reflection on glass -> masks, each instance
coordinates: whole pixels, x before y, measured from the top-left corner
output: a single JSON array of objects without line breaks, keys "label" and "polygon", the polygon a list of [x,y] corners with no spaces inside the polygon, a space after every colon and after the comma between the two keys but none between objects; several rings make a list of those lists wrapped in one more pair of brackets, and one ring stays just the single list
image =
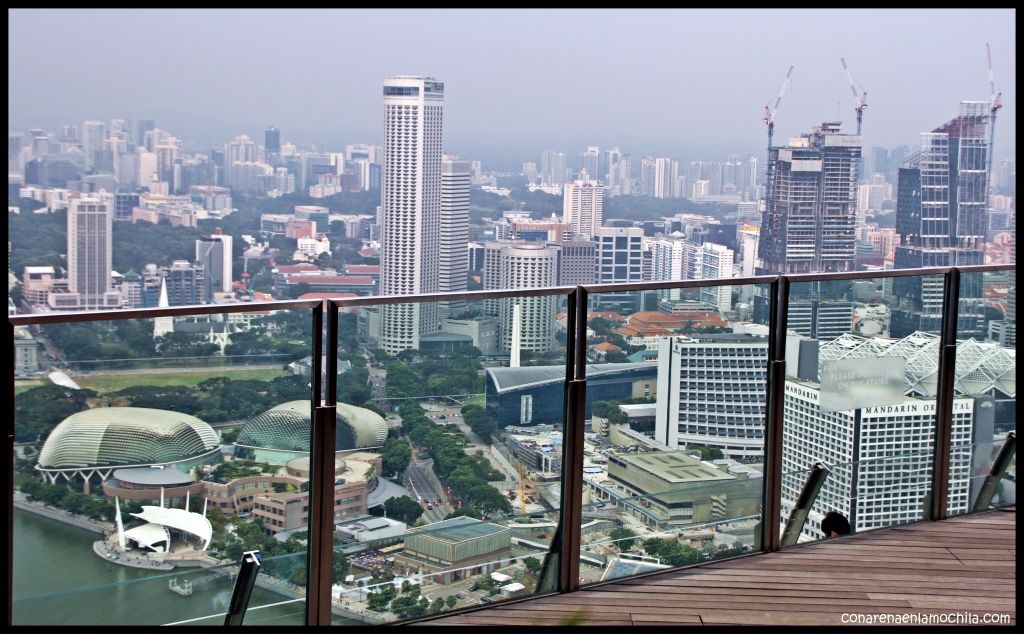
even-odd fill
[{"label": "reflection on glass", "polygon": [[[546,564],[553,579],[559,570],[551,552],[560,517],[566,354],[566,315],[558,312],[566,297],[550,295],[480,301],[454,300],[417,304],[404,312],[384,306],[339,307],[339,419],[350,408],[383,420],[383,437],[361,451],[377,453],[379,460],[367,494],[368,518],[347,514],[337,519],[338,552],[346,553],[352,567],[334,588],[334,614],[369,623],[393,622],[545,591],[540,581]],[[495,243],[491,263],[514,277],[530,266],[552,267],[551,249],[507,249]],[[399,332],[415,333],[403,341],[392,335]],[[525,279],[510,286],[528,286]]]},{"label": "reflection on glass", "polygon": [[[1008,432],[1016,429],[1015,294],[1015,271],[980,272],[961,274],[954,383],[957,402],[966,401],[972,403],[972,423],[968,429],[961,431],[955,428],[951,444],[950,479],[962,484],[955,493],[951,486],[948,510],[949,515],[966,513],[973,509],[980,491]],[[1014,482],[1012,474],[999,481],[993,505],[1004,505],[1006,499],[1015,499]]]},{"label": "reflection on glass", "polygon": [[[20,354],[15,383],[16,487],[14,622],[26,624],[161,624],[223,613],[232,588],[231,572],[245,550],[260,550],[265,563],[250,605],[254,607],[289,601],[305,604],[308,491],[309,415],[312,392],[309,370],[312,348],[312,314],[308,309],[53,324],[18,327],[19,347],[35,354]],[[255,429],[276,432],[259,437],[273,455],[248,454],[239,436]],[[269,413],[284,408],[299,419],[262,426]]]},{"label": "reflection on glass", "polygon": [[591,294],[588,317],[587,418],[584,453],[583,543],[580,572],[583,584],[739,554],[755,546],[755,535],[761,516],[767,353],[767,325],[754,321],[752,299],[764,286],[723,286],[707,288],[637,292],[630,306],[613,301],[618,294]]},{"label": "reflection on glass", "polygon": [[[782,519],[788,518],[809,470],[819,460],[833,468],[805,525],[803,539],[820,538],[820,519],[831,510],[846,516],[855,532],[920,520],[927,516],[925,500],[929,493],[933,457],[940,323],[933,323],[934,330],[905,332],[897,309],[908,301],[895,290],[908,284],[924,288],[942,288],[942,276],[917,277],[913,281],[876,279],[800,283],[791,286],[786,347],[786,371],[783,440],[783,472],[796,476],[783,478]],[[970,433],[974,408],[972,400],[960,398],[954,402],[954,438]],[[966,473],[950,482],[950,496],[961,506],[966,506]]]}]

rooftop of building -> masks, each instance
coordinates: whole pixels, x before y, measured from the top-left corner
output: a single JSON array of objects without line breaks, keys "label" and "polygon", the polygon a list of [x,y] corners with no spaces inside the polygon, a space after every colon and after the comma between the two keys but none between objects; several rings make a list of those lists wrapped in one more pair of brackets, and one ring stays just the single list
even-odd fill
[{"label": "rooftop of building", "polygon": [[[501,392],[528,387],[539,386],[564,381],[565,377],[565,365],[553,365],[551,366],[529,366],[514,368],[487,368],[486,372],[491,378],[497,390]],[[648,372],[652,371],[653,364],[641,362],[642,363],[623,363],[593,364],[587,366],[587,378],[606,377],[619,373]]]},{"label": "rooftop of building", "polygon": [[462,516],[436,522],[412,529],[406,533],[410,536],[416,534],[428,535],[433,539],[455,543],[467,541],[511,531],[508,527],[499,525],[465,516]]},{"label": "rooftop of building", "polygon": [[673,452],[660,452],[616,454],[615,458],[633,468],[639,469],[649,473],[660,479],[672,484],[679,484],[697,481],[722,480],[732,479],[732,476],[681,451]]}]

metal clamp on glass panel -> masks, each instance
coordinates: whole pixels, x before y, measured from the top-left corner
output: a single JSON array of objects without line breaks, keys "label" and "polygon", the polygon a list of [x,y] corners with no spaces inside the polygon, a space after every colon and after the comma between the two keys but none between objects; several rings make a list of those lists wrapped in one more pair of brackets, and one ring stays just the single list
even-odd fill
[{"label": "metal clamp on glass panel", "polygon": [[817,498],[820,490],[830,472],[830,468],[823,462],[816,462],[810,472],[798,499],[788,518],[781,541],[781,546],[785,547],[796,544],[805,524],[809,512]]},{"label": "metal clamp on glass panel", "polygon": [[241,626],[250,600],[251,595],[260,566],[260,560],[259,551],[255,550],[243,553],[240,567],[224,623],[225,626]]},{"label": "metal clamp on glass panel", "polygon": [[973,507],[972,512],[988,510],[1000,482],[1004,477],[1009,466],[1015,455],[1015,432],[1009,432],[1003,445],[981,489]]}]

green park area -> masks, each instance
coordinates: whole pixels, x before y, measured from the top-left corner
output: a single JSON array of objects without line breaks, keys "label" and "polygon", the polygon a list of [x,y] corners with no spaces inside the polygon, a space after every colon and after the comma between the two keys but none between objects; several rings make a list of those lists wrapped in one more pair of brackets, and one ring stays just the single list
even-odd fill
[{"label": "green park area", "polygon": [[[270,369],[242,369],[229,366],[215,369],[191,371],[165,371],[149,369],[136,373],[96,374],[73,376],[72,378],[81,388],[94,390],[100,394],[109,393],[136,386],[175,386],[194,387],[203,381],[211,378],[224,377],[233,380],[252,380],[267,381],[287,374],[284,370],[276,368]],[[15,381],[15,395],[32,388],[48,384],[48,379],[31,379]]]}]

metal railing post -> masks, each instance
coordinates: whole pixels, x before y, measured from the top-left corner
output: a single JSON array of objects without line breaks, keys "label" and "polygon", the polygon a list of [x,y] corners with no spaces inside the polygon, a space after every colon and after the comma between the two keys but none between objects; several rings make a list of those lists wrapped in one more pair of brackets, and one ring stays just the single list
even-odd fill
[{"label": "metal railing post", "polygon": [[960,278],[960,270],[954,267],[946,274],[943,292],[943,309],[938,368],[936,412],[930,518],[934,520],[945,519],[948,515],[948,496],[949,474],[951,459],[952,412],[955,395],[954,390]]},{"label": "metal railing post", "polygon": [[780,543],[782,547],[790,546],[796,544],[806,522],[807,517],[822,487],[830,472],[829,466],[822,462],[816,462],[809,473],[799,497],[787,521]]},{"label": "metal railing post", "polygon": [[225,626],[241,626],[244,619],[259,570],[261,565],[259,551],[244,551],[238,572],[224,623]]},{"label": "metal railing post", "polygon": [[588,307],[588,294],[585,288],[578,286],[574,294],[570,297],[568,319],[570,325],[571,361],[567,360],[567,384],[565,441],[562,492],[562,514],[560,538],[559,573],[557,588],[560,592],[571,592],[579,588],[579,575],[581,538],[583,479],[583,450],[586,401],[586,318]]},{"label": "metal railing post", "polygon": [[785,380],[785,353],[789,290],[789,278],[780,275],[772,284],[769,331],[766,422],[765,433],[764,504],[760,538],[762,551],[777,551],[780,547],[783,427]]},{"label": "metal railing post", "polygon": [[322,379],[324,367],[324,310],[323,304],[314,311],[314,356],[311,368],[313,375],[313,398],[311,444],[311,467],[309,509],[309,539],[306,603],[306,625],[329,625],[331,621],[331,581],[333,561],[335,448],[336,438],[336,409],[335,402],[337,355],[337,308],[328,307],[327,331],[327,376],[326,387]]},{"label": "metal railing post", "polygon": [[7,581],[6,602],[6,621],[9,626],[13,624],[13,573],[14,561],[13,557],[14,511],[14,486],[15,454],[14,450],[16,415],[15,397],[14,324],[8,323],[7,329],[9,337],[10,346],[6,350],[10,364],[7,374],[9,402],[8,407],[8,421],[5,432],[5,443],[4,450],[6,454],[4,473],[4,482],[7,512],[5,543],[8,564],[6,574]]}]

